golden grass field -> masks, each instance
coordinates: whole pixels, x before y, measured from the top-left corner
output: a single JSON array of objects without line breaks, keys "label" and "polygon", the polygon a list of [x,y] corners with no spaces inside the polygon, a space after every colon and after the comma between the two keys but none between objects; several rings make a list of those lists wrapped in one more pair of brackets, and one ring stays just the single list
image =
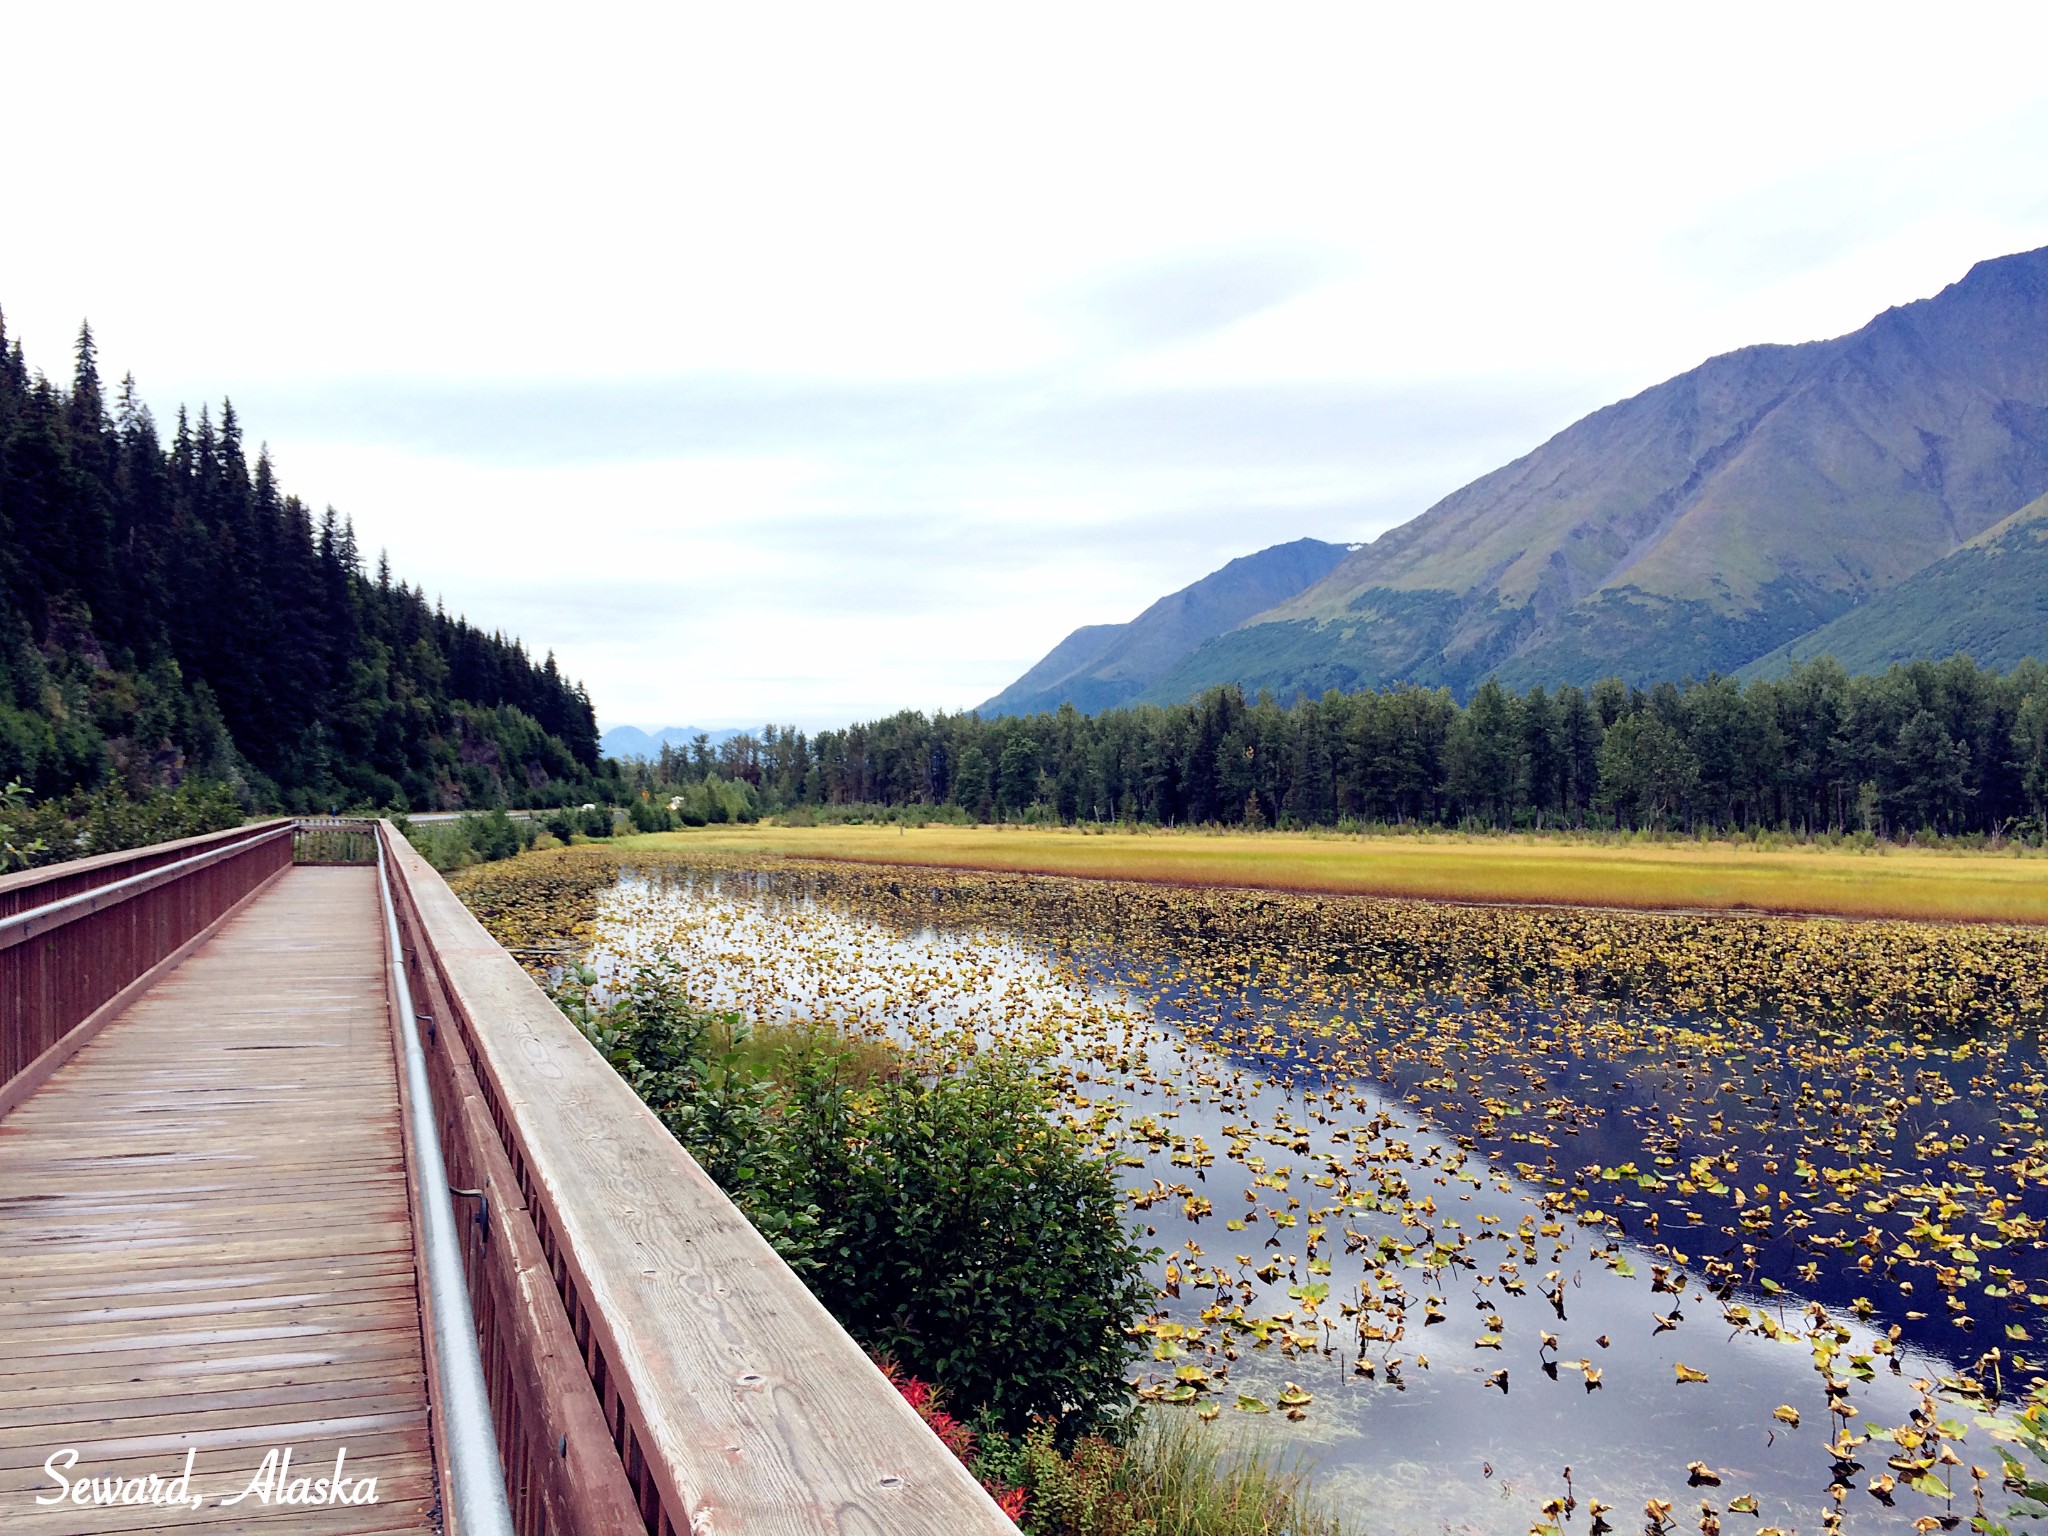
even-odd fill
[{"label": "golden grass field", "polygon": [[836,827],[716,827],[618,840],[621,848],[700,849],[831,860],[1490,903],[1777,912],[1958,921],[2048,924],[2048,859],[2000,854],[1899,850],[1760,849],[1728,842],[1618,844],[1454,834],[1364,837],[1286,833],[1085,832],[1058,828],[859,825]]}]

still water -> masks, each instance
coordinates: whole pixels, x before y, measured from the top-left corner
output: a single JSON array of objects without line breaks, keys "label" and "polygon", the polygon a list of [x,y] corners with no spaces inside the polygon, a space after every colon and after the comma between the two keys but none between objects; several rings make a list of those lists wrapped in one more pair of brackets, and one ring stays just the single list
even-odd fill
[{"label": "still water", "polygon": [[[1758,1217],[1743,1188],[1781,1188],[1779,1162],[1806,1157],[1775,1137],[1793,1095],[1812,1092],[1796,1019],[1749,1019],[1743,1051],[1693,1052],[1672,1041],[1728,1024],[1704,1018],[1639,1028],[1627,998],[1573,1004],[1571,1029],[1526,999],[1349,984],[1344,953],[1290,951],[1285,902],[1270,903],[1277,932],[1205,942],[1032,917],[937,922],[913,875],[881,883],[797,870],[668,867],[629,871],[601,903],[594,950],[603,967],[662,952],[683,964],[696,1002],[760,1021],[819,1021],[941,1050],[1003,1042],[1039,1052],[1062,1089],[1063,1115],[1119,1163],[1134,1220],[1157,1247],[1160,1297],[1132,1377],[1163,1412],[1207,1412],[1221,1429],[1278,1439],[1314,1465],[1316,1485],[1362,1530],[1387,1533],[1637,1529],[1659,1514],[1672,1530],[1911,1530],[1918,1519],[1968,1523],[1976,1464],[1992,1514],[2004,1510],[1992,1440],[2024,1360],[1989,1354],[1995,1318],[1955,1320],[1931,1287],[1918,1299],[1887,1253],[1915,1233],[1909,1208],[1780,1197]],[[1940,1150],[1964,1151],[2000,1137],[2003,1122],[1971,1093],[1966,1050],[1943,1057],[1912,1103],[1941,1103]],[[1833,1118],[1874,1159],[1924,1152],[1933,1117],[1901,1111],[1876,1126],[1843,1094]],[[2037,1242],[1995,1254],[1998,1295],[2025,1306]],[[1807,1255],[1867,1231],[1877,1264],[1812,1265]],[[1569,1169],[1597,1198],[1566,1200]]]}]

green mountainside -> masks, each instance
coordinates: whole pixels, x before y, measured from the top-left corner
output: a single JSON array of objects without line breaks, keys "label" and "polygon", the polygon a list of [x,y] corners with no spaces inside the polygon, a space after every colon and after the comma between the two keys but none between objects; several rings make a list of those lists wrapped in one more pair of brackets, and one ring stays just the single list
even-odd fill
[{"label": "green mountainside", "polygon": [[1780,677],[1798,663],[1830,654],[1852,673],[1879,672],[1899,661],[1962,654],[1986,666],[2007,670],[2027,658],[2048,658],[2048,497],[2043,497],[1883,594],[1750,664],[1738,676]]},{"label": "green mountainside", "polygon": [[[1758,346],[1734,352],[1598,412],[1346,557],[1322,581],[1198,646],[1137,697],[1169,703],[1224,682],[1291,695],[1408,681],[1468,691],[1489,674],[1511,685],[1585,683],[1612,674],[1636,682],[1737,669],[1814,632],[1958,550],[2048,490],[2048,249],[1983,262],[1935,297],[1889,310],[1848,336],[1796,346]],[[1970,595],[1992,629],[2004,625],[1988,605],[2025,597],[1994,582]]]},{"label": "green mountainside", "polygon": [[1204,578],[1157,601],[1128,623],[1085,626],[1073,632],[1016,682],[980,706],[979,713],[991,716],[1036,713],[1070,702],[1086,714],[1113,707],[1145,693],[1204,642],[1299,593],[1327,575],[1347,556],[1346,546],[1305,538],[1235,559]]}]

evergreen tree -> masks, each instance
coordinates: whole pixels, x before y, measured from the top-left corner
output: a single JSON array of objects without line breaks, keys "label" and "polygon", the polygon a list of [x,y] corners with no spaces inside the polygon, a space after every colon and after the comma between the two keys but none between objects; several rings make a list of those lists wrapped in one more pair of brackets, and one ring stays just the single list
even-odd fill
[{"label": "evergreen tree", "polygon": [[138,794],[196,776],[229,780],[248,807],[323,808],[346,803],[430,805],[589,798],[600,762],[589,696],[549,662],[536,667],[518,644],[437,615],[382,562],[374,584],[362,576],[353,526],[329,509],[318,524],[281,485],[266,449],[249,465],[240,418],[230,400],[191,419],[182,407],[167,450],[130,376],[108,410],[92,328],[79,329],[68,392],[30,374],[0,321],[0,783],[19,778],[45,796],[117,785]]}]

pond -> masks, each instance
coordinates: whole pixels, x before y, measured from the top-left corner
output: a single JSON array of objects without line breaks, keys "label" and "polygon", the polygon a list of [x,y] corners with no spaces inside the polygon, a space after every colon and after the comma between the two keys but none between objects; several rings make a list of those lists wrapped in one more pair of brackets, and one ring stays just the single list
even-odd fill
[{"label": "pond", "polygon": [[664,951],[684,965],[695,1001],[759,1020],[822,1020],[942,1055],[1002,1041],[1041,1054],[1069,1122],[1117,1162],[1161,1292],[1133,1376],[1146,1399],[1298,1447],[1333,1504],[1373,1533],[1639,1530],[1661,1516],[1669,1530],[1905,1530],[2005,1511],[1995,1440],[2042,1367],[2033,1337],[2048,1326],[2048,1170],[2038,1116],[2047,1090],[2039,1038],[2048,946],[2034,931],[1495,909],[851,866],[669,862],[630,867],[598,903],[594,947],[607,966]]}]

